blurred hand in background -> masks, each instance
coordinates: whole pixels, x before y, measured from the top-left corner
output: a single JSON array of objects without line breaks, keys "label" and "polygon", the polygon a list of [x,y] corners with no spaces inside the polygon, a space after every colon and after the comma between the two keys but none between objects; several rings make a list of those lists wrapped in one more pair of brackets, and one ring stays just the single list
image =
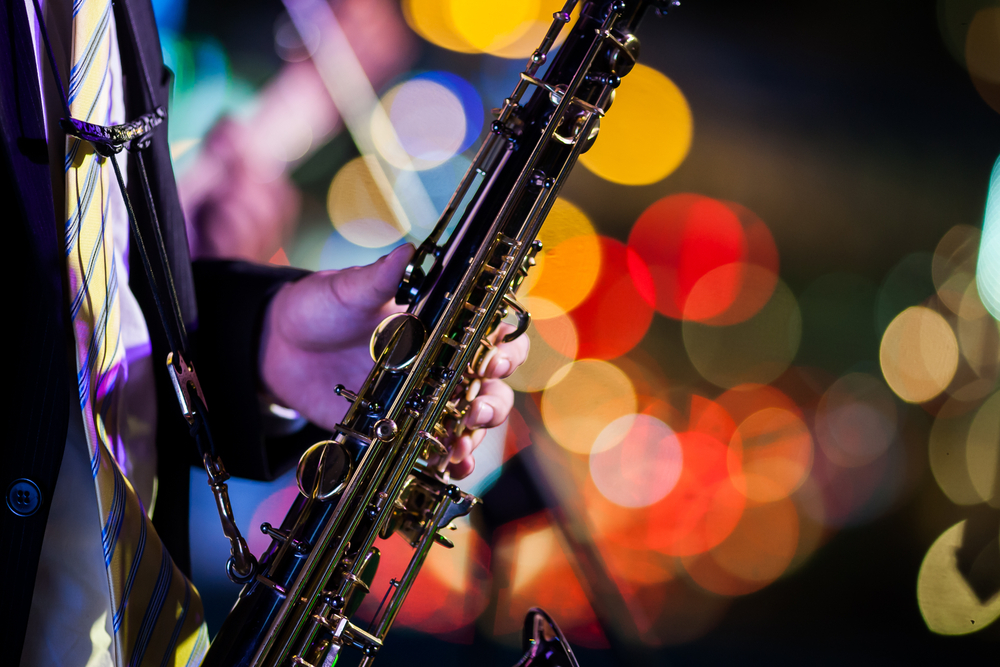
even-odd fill
[{"label": "blurred hand in background", "polygon": [[[247,122],[225,117],[205,137],[199,155],[178,181],[179,193],[187,224],[189,244],[193,258],[223,258],[267,262],[294,235],[302,199],[290,178],[290,171],[342,129],[341,117],[311,59],[285,65],[259,94],[255,110]],[[418,41],[406,25],[397,4],[389,0],[343,0],[331,4],[339,23],[366,76],[376,90],[405,70],[416,60]]]}]

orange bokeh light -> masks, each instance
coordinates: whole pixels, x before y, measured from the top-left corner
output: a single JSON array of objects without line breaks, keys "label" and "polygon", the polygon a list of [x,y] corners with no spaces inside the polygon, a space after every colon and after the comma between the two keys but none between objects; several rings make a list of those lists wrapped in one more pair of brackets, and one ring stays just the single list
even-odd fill
[{"label": "orange bokeh light", "polygon": [[729,596],[742,595],[759,590],[771,583],[785,572],[792,560],[798,544],[799,520],[795,504],[788,498],[773,503],[748,505],[738,525],[724,541],[707,553],[682,560],[684,567],[696,583],[711,592]]},{"label": "orange bokeh light", "polygon": [[776,408],[788,411],[802,419],[802,412],[795,402],[778,389],[768,385],[747,383],[728,390],[719,396],[716,400],[723,409],[734,419],[736,424],[741,423],[752,415],[767,408]]},{"label": "orange bokeh light", "polygon": [[565,199],[557,198],[547,216],[537,238],[542,244],[542,250],[536,256],[536,265],[529,273],[519,290],[535,321],[559,316],[579,305],[590,292],[600,272],[601,254],[600,243],[592,224],[583,211]]},{"label": "orange bokeh light", "polygon": [[698,395],[692,395],[689,413],[689,423],[688,430],[699,432],[721,442],[729,442],[736,428],[736,422],[726,409],[717,402]]},{"label": "orange bokeh light", "polygon": [[786,497],[801,485],[810,471],[813,453],[812,437],[804,421],[790,411],[778,408],[766,408],[753,414],[741,423],[730,440],[729,469],[736,487],[750,499],[759,502],[772,502]]},{"label": "orange bokeh light", "polygon": [[570,642],[591,648],[604,648],[608,646],[589,601],[570,564],[553,530],[541,516],[535,515],[504,527],[496,551],[496,569],[510,570],[510,584],[500,589],[497,604],[496,624],[493,630],[495,635],[520,634],[525,612],[532,607],[542,607],[555,618]]},{"label": "orange bokeh light", "polygon": [[672,491],[660,501],[649,507],[649,520],[645,543],[648,547],[669,555],[684,556],[701,553],[719,544],[730,534],[739,521],[745,504],[745,496],[736,489],[731,480],[727,463],[728,445],[702,433],[687,431],[677,435],[683,454],[683,466],[679,479]]}]

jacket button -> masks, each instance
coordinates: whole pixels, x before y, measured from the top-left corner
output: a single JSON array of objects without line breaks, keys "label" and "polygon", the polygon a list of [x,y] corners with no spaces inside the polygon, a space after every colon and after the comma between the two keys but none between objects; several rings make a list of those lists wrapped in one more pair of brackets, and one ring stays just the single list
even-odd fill
[{"label": "jacket button", "polygon": [[26,517],[30,516],[36,513],[41,504],[41,493],[39,487],[32,480],[21,478],[12,482],[8,488],[7,495],[7,505],[10,511],[16,515]]}]

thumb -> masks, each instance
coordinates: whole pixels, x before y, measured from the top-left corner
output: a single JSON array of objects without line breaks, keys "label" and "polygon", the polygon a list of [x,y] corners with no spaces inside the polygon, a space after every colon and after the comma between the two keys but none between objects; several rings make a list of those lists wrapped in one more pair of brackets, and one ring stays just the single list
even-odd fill
[{"label": "thumb", "polygon": [[344,270],[330,276],[330,285],[335,297],[342,305],[353,309],[370,310],[379,309],[395,296],[406,265],[414,255],[415,249],[411,244],[404,244],[373,263],[365,266]]}]

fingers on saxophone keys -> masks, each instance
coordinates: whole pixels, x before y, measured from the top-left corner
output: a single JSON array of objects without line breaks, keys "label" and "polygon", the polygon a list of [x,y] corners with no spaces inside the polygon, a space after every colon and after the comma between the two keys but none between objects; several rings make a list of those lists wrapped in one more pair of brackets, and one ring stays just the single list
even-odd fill
[{"label": "fingers on saxophone keys", "polygon": [[482,381],[478,378],[474,378],[469,384],[466,390],[465,398],[466,402],[470,403],[478,397],[482,386]]},{"label": "fingers on saxophone keys", "polygon": [[451,476],[455,479],[462,479],[470,475],[475,467],[474,451],[482,442],[486,434],[486,430],[476,430],[465,434],[457,439],[452,446],[448,469]]},{"label": "fingers on saxophone keys", "polygon": [[480,362],[477,371],[478,376],[488,378],[506,378],[523,363],[527,357],[530,345],[530,341],[527,336],[521,336],[513,341],[501,344],[487,351]]},{"label": "fingers on saxophone keys", "polygon": [[457,464],[472,456],[476,443],[472,433],[467,433],[453,442],[450,453],[449,459],[452,465]]},{"label": "fingers on saxophone keys", "polygon": [[487,372],[497,357],[497,350],[494,346],[487,349],[485,353],[482,356],[477,369],[476,370],[476,374],[481,377],[487,377]]},{"label": "fingers on saxophone keys", "polygon": [[464,425],[467,429],[473,430],[478,428],[489,427],[493,426],[492,422],[495,415],[495,411],[493,403],[485,395],[473,401],[467,411],[463,421]]},{"label": "fingers on saxophone keys", "polygon": [[513,406],[514,396],[513,390],[503,382],[499,380],[486,379],[481,382],[481,389],[478,396],[471,402],[462,423],[469,429],[490,428],[498,426],[506,420]]},{"label": "fingers on saxophone keys", "polygon": [[468,477],[475,469],[475,459],[471,456],[457,463],[453,463],[448,466],[448,470],[452,478],[458,480]]},{"label": "fingers on saxophone keys", "polygon": [[476,372],[479,377],[488,378],[503,378],[509,376],[516,366],[512,362],[511,360],[502,350],[507,347],[506,345],[502,348],[494,348],[489,350],[484,354]]}]

